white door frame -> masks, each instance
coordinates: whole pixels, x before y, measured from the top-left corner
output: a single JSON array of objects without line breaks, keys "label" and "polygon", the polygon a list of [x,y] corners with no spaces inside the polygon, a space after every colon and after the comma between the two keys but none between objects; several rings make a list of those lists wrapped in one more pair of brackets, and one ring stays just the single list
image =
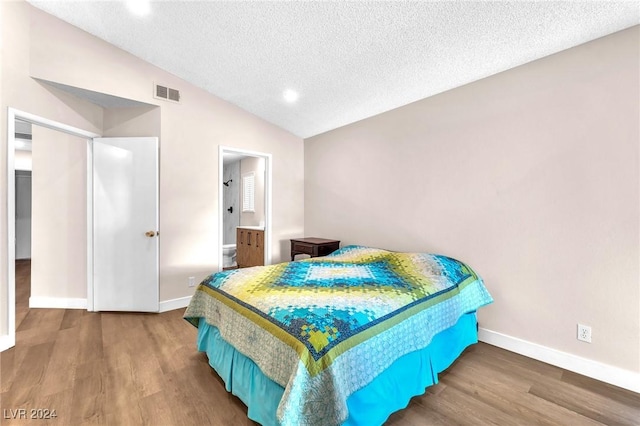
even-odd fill
[{"label": "white door frame", "polygon": [[224,243],[223,212],[224,207],[223,198],[223,158],[225,153],[236,154],[254,157],[259,157],[265,159],[265,208],[264,265],[270,265],[272,261],[272,248],[271,244],[272,238],[272,156],[271,154],[219,145],[219,152],[218,177],[218,249],[218,271],[223,271],[223,251],[222,247]]},{"label": "white door frame", "polygon": [[7,318],[8,334],[0,336],[0,352],[14,346],[15,346],[15,165],[14,161],[15,147],[15,119],[19,120],[86,139],[87,155],[87,284],[87,311],[93,311],[93,227],[92,178],[93,174],[92,151],[92,139],[101,135],[9,107],[7,122],[7,178],[6,199],[7,213],[7,233],[5,242],[7,249],[7,273],[8,303]]}]

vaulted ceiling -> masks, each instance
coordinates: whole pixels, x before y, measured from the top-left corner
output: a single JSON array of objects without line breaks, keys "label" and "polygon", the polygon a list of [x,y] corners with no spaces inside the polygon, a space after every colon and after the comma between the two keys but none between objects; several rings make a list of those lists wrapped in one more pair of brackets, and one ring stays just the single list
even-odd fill
[{"label": "vaulted ceiling", "polygon": [[[198,86],[301,137],[309,137],[442,92],[635,25],[640,23],[640,3],[603,1],[573,2],[466,2],[446,1],[338,2],[300,1],[273,2],[257,1],[153,1],[146,16],[133,15],[122,1],[29,0],[31,4]],[[288,89],[300,95],[294,102],[285,101],[283,94]]]}]

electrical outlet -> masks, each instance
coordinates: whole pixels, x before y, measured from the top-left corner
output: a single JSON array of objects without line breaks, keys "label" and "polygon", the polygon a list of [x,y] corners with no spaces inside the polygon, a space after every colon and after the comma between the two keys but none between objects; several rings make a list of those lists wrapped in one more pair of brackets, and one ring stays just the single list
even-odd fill
[{"label": "electrical outlet", "polygon": [[592,332],[591,327],[586,325],[578,324],[577,327],[577,339],[584,342],[591,343],[591,338]]},{"label": "electrical outlet", "polygon": [[193,276],[188,278],[188,286],[190,287],[194,287],[195,285],[195,276],[194,278]]}]

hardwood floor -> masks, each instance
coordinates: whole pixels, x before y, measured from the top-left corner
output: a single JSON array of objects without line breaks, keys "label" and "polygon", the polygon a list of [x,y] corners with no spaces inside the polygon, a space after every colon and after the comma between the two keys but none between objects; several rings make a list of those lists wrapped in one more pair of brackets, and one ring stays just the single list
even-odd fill
[{"label": "hardwood floor", "polygon": [[[28,309],[29,285],[29,262],[19,262],[16,269],[17,317],[16,347],[0,354],[0,423],[8,425],[78,425],[82,424],[135,425],[256,425],[246,417],[246,407],[235,397],[225,391],[223,382],[208,365],[206,357],[195,349],[196,329],[182,319],[183,309],[159,314],[91,313],[79,310]],[[395,426],[452,425],[599,425],[640,425],[640,395],[612,386],[481,343],[470,348],[441,376],[440,383],[410,402],[408,408],[392,415],[386,424]],[[22,408],[28,418],[32,409],[55,410],[57,418],[49,420],[14,419]]]}]

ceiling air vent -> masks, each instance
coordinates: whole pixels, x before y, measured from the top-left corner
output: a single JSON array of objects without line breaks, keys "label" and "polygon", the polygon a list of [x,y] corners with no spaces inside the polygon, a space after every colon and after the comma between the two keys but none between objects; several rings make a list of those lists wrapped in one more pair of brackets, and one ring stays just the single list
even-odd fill
[{"label": "ceiling air vent", "polygon": [[180,102],[180,94],[179,90],[171,88],[157,84],[155,84],[154,91],[154,97],[159,99],[166,100],[174,102]]}]

